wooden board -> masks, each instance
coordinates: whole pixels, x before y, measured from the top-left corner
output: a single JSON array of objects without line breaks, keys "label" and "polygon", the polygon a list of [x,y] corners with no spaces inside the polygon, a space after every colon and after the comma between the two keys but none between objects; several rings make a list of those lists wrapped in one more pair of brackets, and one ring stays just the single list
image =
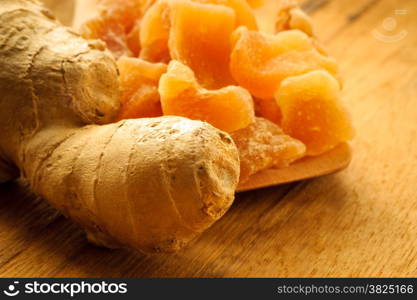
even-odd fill
[{"label": "wooden board", "polygon": [[[352,145],[354,156],[349,168],[340,173],[297,183],[239,194],[234,205],[225,217],[180,253],[172,255],[146,256],[122,250],[106,250],[89,245],[78,228],[30,193],[19,182],[0,186],[0,276],[89,276],[180,277],[313,276],[417,276],[417,50],[417,2],[413,0],[394,1],[386,0],[363,0],[354,2],[347,0],[312,0],[304,3],[316,23],[318,36],[326,43],[331,53],[340,61],[345,79],[345,98],[354,116],[357,135]],[[407,10],[405,14],[396,14],[394,10]],[[390,27],[396,19],[396,28]]]}]

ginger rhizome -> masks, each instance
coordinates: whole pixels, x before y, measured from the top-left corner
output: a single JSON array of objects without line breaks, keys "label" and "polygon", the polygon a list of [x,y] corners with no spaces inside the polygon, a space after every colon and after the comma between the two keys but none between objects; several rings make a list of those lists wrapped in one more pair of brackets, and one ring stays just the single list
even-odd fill
[{"label": "ginger rhizome", "polygon": [[[146,252],[169,252],[178,250],[222,216],[232,203],[239,176],[239,164],[238,151],[230,136],[207,123],[174,116],[166,117],[133,119],[112,123],[119,114],[120,98],[118,72],[116,62],[102,42],[85,40],[71,30],[60,25],[46,9],[33,0],[2,0],[0,4],[0,126],[2,130],[0,142],[0,184],[21,176],[27,179],[33,191],[47,200],[54,206],[81,225],[86,231],[90,240],[109,247],[127,247]],[[143,84],[139,88],[141,95],[146,95],[147,102],[152,102],[154,94],[147,92],[145,86],[153,86],[165,69],[163,65],[148,66],[147,62],[134,65],[140,70],[140,74],[133,74]],[[150,111],[137,94],[132,91],[130,101],[144,113]],[[123,61],[118,66],[123,70]],[[130,22],[129,27],[134,26],[135,22]]]}]

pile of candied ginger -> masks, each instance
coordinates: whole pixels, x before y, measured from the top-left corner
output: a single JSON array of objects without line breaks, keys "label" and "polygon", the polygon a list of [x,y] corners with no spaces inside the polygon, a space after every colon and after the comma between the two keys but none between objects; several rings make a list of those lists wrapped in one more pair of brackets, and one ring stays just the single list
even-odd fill
[{"label": "pile of candied ginger", "polygon": [[241,183],[262,169],[284,167],[305,156],[314,156],[322,154],[353,137],[353,131],[348,113],[340,100],[341,83],[336,61],[327,54],[314,35],[310,20],[293,1],[278,0],[102,0],[96,16],[86,22],[80,30],[85,38],[103,40],[118,61],[122,93],[119,119],[152,117],[174,115],[205,121],[231,134],[240,152],[241,166]]}]

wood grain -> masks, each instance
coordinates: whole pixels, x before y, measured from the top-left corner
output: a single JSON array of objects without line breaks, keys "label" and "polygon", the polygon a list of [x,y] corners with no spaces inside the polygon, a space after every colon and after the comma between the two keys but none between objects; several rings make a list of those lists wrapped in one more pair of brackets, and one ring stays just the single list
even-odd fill
[{"label": "wood grain", "polygon": [[[317,26],[317,34],[341,64],[345,79],[345,99],[354,117],[357,135],[353,143],[354,155],[350,167],[341,173],[307,181],[239,194],[234,205],[224,218],[191,244],[185,251],[173,255],[145,256],[123,250],[106,250],[89,245],[78,228],[28,191],[23,183],[17,182],[0,186],[0,276],[111,277],[207,277],[342,276],[417,276],[417,82],[417,2],[413,0],[394,1],[386,0],[365,0],[352,2],[347,0],[317,1],[305,1],[304,6],[311,14]],[[373,29],[390,37],[404,29],[406,36],[395,42],[387,42],[373,36]],[[398,23],[396,29],[389,32],[381,24],[387,17],[394,17]],[[407,9],[407,15],[395,15],[397,9]]]}]

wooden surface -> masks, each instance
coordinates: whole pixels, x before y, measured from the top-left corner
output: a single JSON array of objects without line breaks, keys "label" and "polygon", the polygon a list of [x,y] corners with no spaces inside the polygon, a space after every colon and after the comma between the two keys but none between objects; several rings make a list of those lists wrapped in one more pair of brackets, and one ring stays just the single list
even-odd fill
[{"label": "wooden surface", "polygon": [[[331,53],[340,61],[345,77],[345,98],[353,114],[357,135],[353,143],[354,155],[351,166],[341,173],[303,182],[249,192],[238,195],[235,203],[226,216],[195,241],[184,251],[174,255],[146,256],[122,250],[109,251],[89,245],[79,229],[43,202],[32,195],[19,182],[0,186],[0,276],[80,276],[191,277],[198,276],[233,277],[256,276],[262,277],[285,276],[417,276],[417,59],[417,1],[364,0],[360,1],[338,0],[330,1],[314,0],[303,4],[315,20],[318,35],[327,45]],[[407,14],[394,14],[399,9],[407,9]],[[393,17],[398,23],[394,30],[392,21]]]}]

